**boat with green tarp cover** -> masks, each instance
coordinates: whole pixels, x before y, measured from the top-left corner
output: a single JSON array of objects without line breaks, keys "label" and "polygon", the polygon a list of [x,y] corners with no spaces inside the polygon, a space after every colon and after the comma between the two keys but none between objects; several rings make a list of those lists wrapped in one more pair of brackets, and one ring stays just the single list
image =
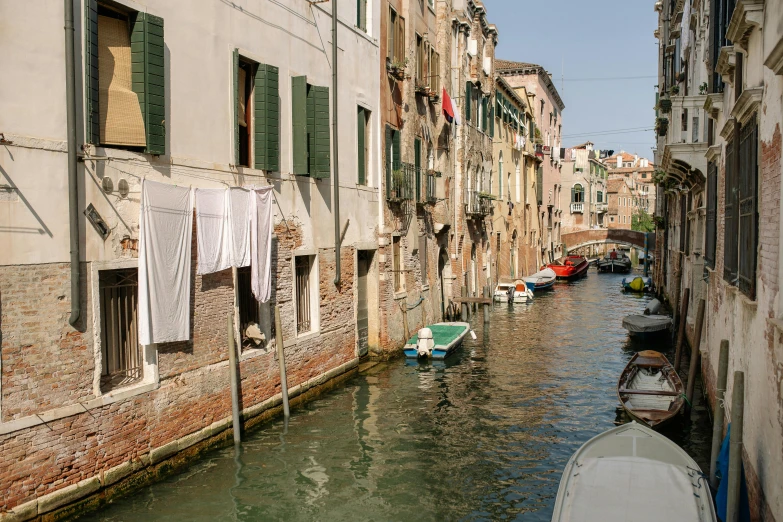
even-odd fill
[{"label": "boat with green tarp cover", "polygon": [[407,341],[404,347],[404,352],[407,358],[420,358],[443,359],[452,353],[461,343],[470,330],[469,324],[465,322],[445,322],[431,325],[421,329]]}]

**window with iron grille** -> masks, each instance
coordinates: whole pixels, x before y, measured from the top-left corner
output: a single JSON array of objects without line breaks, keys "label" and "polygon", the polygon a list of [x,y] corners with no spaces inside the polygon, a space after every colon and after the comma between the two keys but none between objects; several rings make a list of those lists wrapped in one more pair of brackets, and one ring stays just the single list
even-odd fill
[{"label": "window with iron grille", "polygon": [[742,127],[740,135],[739,162],[740,166],[739,179],[739,194],[738,198],[739,208],[739,250],[738,255],[739,259],[738,282],[739,289],[751,299],[755,299],[756,283],[756,270],[758,235],[757,193],[758,187],[758,127],[755,118]]},{"label": "window with iron grille", "polygon": [[305,256],[295,256],[295,301],[297,317],[297,334],[310,332],[312,328],[311,289],[311,274],[313,262],[313,256]]},{"label": "window with iron grille", "polygon": [[237,297],[239,312],[239,322],[240,336],[243,347],[256,347],[255,343],[246,338],[244,333],[249,325],[253,323],[261,326],[260,304],[255,298],[252,292],[252,279],[250,267],[241,267],[237,269]]},{"label": "window with iron grille", "polygon": [[716,162],[710,162],[707,169],[706,222],[705,253],[705,262],[707,266],[714,269],[715,265],[715,258],[717,234],[717,168]]},{"label": "window with iron grille", "polygon": [[724,279],[734,285],[737,279],[738,249],[737,235],[738,229],[738,182],[735,163],[735,140],[733,137],[726,147],[725,180],[724,247]]},{"label": "window with iron grille", "polygon": [[138,336],[137,308],[138,300],[138,268],[128,269],[104,270],[99,272],[99,288],[101,331],[101,346],[102,358],[101,391],[106,391],[135,383],[143,378],[143,361]]}]

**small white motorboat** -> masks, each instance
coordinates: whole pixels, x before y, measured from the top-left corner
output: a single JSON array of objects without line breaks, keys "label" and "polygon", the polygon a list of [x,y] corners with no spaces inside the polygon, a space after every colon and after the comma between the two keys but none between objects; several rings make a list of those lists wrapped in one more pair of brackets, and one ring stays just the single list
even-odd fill
[{"label": "small white motorboat", "polygon": [[[524,281],[520,280],[517,280],[512,283],[508,282],[502,283],[498,283],[494,291],[493,296],[494,301],[499,302],[507,302],[515,304],[523,304],[533,299],[533,291],[528,288]],[[509,297],[513,288],[513,298]]]},{"label": "small white motorboat", "polygon": [[667,438],[640,424],[633,422],[612,429],[593,438],[583,445],[569,460],[562,475],[551,522],[656,522],[660,521],[695,522],[716,522],[716,516],[707,479],[695,461],[683,450]]},{"label": "small white motorboat", "polygon": [[469,323],[461,322],[445,322],[435,324],[422,328],[406,342],[403,350],[406,357],[416,359],[443,359],[450,355],[460,346],[465,336],[471,331]]}]

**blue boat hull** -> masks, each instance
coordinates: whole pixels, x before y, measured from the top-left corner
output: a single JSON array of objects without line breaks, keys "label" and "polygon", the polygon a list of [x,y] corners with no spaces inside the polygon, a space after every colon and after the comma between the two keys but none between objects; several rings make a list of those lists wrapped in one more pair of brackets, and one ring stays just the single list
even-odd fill
[{"label": "blue boat hull", "polygon": [[537,291],[541,291],[551,289],[555,283],[555,278],[553,280],[547,283],[536,284],[531,282],[527,282],[525,283],[528,288],[529,289],[534,292]]},{"label": "blue boat hull", "polygon": [[[444,359],[453,353],[461,346],[462,342],[455,344],[451,349],[447,350],[434,349],[432,353],[430,358],[434,360],[442,360]],[[404,353],[407,358],[418,359],[418,354],[416,346],[406,345],[404,349]]]}]

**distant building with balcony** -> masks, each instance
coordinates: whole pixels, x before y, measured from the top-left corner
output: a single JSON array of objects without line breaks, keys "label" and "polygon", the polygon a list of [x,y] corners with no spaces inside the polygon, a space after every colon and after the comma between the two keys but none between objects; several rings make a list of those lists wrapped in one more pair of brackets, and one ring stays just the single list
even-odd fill
[{"label": "distant building with balcony", "polygon": [[542,66],[531,63],[497,60],[497,72],[514,88],[525,87],[528,96],[530,109],[535,119],[529,126],[529,135],[536,145],[536,154],[542,161],[538,168],[537,174],[541,193],[538,210],[542,225],[543,235],[541,249],[544,260],[556,259],[564,255],[561,239],[561,220],[563,216],[565,203],[560,176],[562,163],[559,152],[561,147],[562,115],[565,106],[549,74]]},{"label": "distant building with balcony", "polygon": [[601,228],[606,227],[607,197],[607,169],[594,155],[591,145],[587,145],[587,155],[578,161],[569,157],[564,158],[561,173],[561,182],[565,192],[564,197],[568,198],[570,203],[563,213],[561,220],[563,233],[567,233],[594,228]]},{"label": "distant building with balcony", "polygon": [[654,178],[655,166],[647,159],[624,151],[620,152],[603,160],[603,164],[607,166],[608,180],[623,179],[629,183],[637,202],[637,206],[652,215],[655,209],[656,195]]}]

